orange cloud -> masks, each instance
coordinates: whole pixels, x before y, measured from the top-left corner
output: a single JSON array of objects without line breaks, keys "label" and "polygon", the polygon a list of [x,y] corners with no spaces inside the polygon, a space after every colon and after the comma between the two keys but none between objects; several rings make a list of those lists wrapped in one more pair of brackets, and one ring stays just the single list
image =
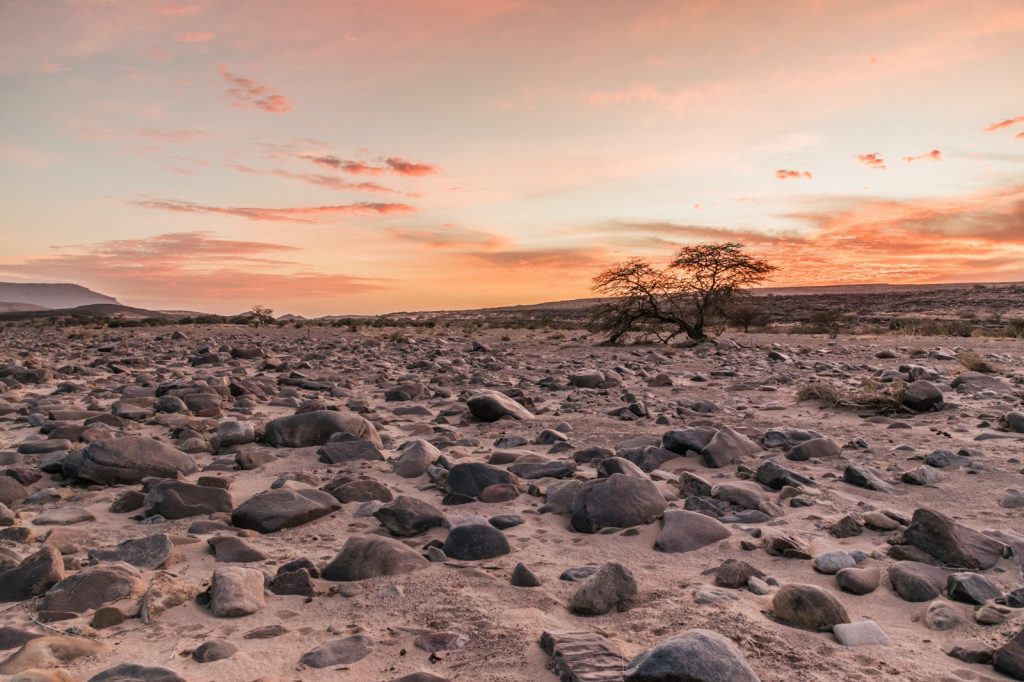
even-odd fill
[{"label": "orange cloud", "polygon": [[1020,140],[1024,140],[1024,132],[1020,132],[1015,135],[1015,139]]},{"label": "orange cloud", "polygon": [[165,15],[171,16],[178,15],[185,15],[197,12],[200,8],[196,5],[192,4],[190,5],[167,5],[160,8],[159,13]]},{"label": "orange cloud", "polygon": [[190,305],[201,310],[208,309],[209,301],[238,305],[240,311],[257,302],[291,304],[318,297],[330,298],[384,289],[392,285],[387,279],[312,272],[295,263],[266,256],[297,252],[295,247],[274,243],[218,239],[206,231],[164,234],[145,239],[108,241],[89,246],[57,247],[61,254],[31,259],[21,264],[0,266],[0,270],[36,277],[70,279],[116,295],[123,301],[147,300],[179,308]]},{"label": "orange cloud", "polygon": [[235,106],[244,108],[251,105],[268,112],[276,114],[283,114],[293,110],[293,105],[287,97],[275,93],[267,86],[258,83],[250,79],[239,76],[231,72],[225,65],[220,65],[219,70],[225,79],[234,85],[227,91],[235,100]]},{"label": "orange cloud", "polygon": [[129,203],[144,208],[189,213],[208,213],[232,215],[258,221],[314,223],[318,216],[330,214],[350,215],[389,214],[411,212],[415,210],[412,206],[400,203],[365,202],[337,205],[273,208],[213,206],[174,200],[140,200]]},{"label": "orange cloud", "polygon": [[1002,120],[991,124],[982,130],[985,132],[993,132],[1016,125],[1020,123],[1024,123],[1024,115]]},{"label": "orange cloud", "polygon": [[323,187],[336,191],[359,191],[381,193],[389,193],[398,194],[397,190],[372,182],[349,182],[334,176],[319,174],[296,173],[279,168],[263,170],[240,164],[234,164],[228,166],[243,173],[262,175],[269,175],[302,181],[306,183]]},{"label": "orange cloud", "polygon": [[808,171],[785,170],[782,169],[775,171],[775,177],[780,180],[795,179],[812,179],[813,177],[812,173]]},{"label": "orange cloud", "polygon": [[857,156],[858,161],[867,166],[879,169],[885,169],[886,167],[885,163],[878,153],[872,153],[868,154],[862,154]]},{"label": "orange cloud", "polygon": [[187,32],[178,34],[174,37],[177,41],[186,43],[205,42],[211,40],[215,37],[215,34],[210,32]]},{"label": "orange cloud", "polygon": [[613,221],[579,230],[617,253],[642,253],[661,258],[685,244],[700,241],[739,241],[780,268],[772,283],[782,285],[818,285],[873,282],[918,283],[945,281],[1016,281],[1024,279],[1024,184],[995,190],[955,197],[898,200],[839,198],[812,201],[808,210],[780,215],[802,227],[772,234],[759,229],[738,229],[659,222]]},{"label": "orange cloud", "polygon": [[433,249],[477,249],[487,251],[493,251],[511,246],[510,239],[503,236],[483,231],[458,228],[451,226],[445,226],[444,228],[432,230],[428,229],[413,230],[409,229],[394,229],[387,232],[394,238]]},{"label": "orange cloud", "polygon": [[911,163],[922,160],[929,160],[938,161],[942,160],[942,155],[941,151],[937,149],[934,149],[929,152],[920,155],[903,157],[903,161],[907,163]]},{"label": "orange cloud", "polygon": [[441,168],[431,164],[410,161],[395,157],[384,158],[383,165],[374,165],[367,161],[343,159],[332,155],[323,155],[319,156],[300,156],[316,164],[328,167],[352,174],[368,174],[375,175],[390,172],[397,174],[411,176],[418,176],[439,173]]},{"label": "orange cloud", "polygon": [[385,159],[385,164],[395,173],[403,175],[419,176],[438,173],[440,169],[435,166],[428,164],[409,161],[393,157]]},{"label": "orange cloud", "polygon": [[173,143],[182,143],[197,142],[205,140],[211,136],[207,133],[202,131],[181,129],[173,130],[141,129],[137,131],[139,135],[152,139]]}]

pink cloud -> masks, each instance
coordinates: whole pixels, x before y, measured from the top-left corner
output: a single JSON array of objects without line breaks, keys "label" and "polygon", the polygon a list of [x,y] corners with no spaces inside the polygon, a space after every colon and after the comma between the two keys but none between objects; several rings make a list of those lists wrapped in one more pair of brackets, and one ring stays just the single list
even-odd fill
[{"label": "pink cloud", "polygon": [[316,164],[352,174],[366,174],[375,175],[387,172],[410,176],[421,176],[440,172],[440,168],[431,164],[410,161],[395,157],[389,157],[383,160],[383,164],[374,164],[368,161],[343,159],[333,155],[307,156],[300,157],[311,161]]},{"label": "pink cloud", "polygon": [[473,230],[454,227],[449,225],[438,229],[394,229],[387,232],[393,237],[399,240],[423,246],[427,248],[440,250],[453,249],[476,249],[484,251],[494,251],[511,246],[511,241],[503,236],[480,230]]},{"label": "pink cloud", "polygon": [[210,32],[188,32],[175,35],[175,39],[179,42],[189,43],[204,42],[211,40],[215,37],[215,34]]},{"label": "pink cloud", "polygon": [[234,85],[227,91],[235,101],[235,106],[244,108],[251,105],[270,113],[279,114],[287,113],[293,109],[293,105],[287,97],[275,93],[267,86],[258,83],[250,79],[233,74],[225,65],[220,65],[219,70],[223,77]]},{"label": "pink cloud", "polygon": [[886,167],[884,160],[878,153],[870,153],[868,154],[861,154],[856,157],[860,163],[872,168],[885,169]]},{"label": "pink cloud", "polygon": [[775,177],[780,180],[795,179],[812,179],[813,177],[812,173],[808,171],[801,171],[780,169],[775,172]]},{"label": "pink cloud", "polygon": [[349,182],[335,176],[309,173],[296,173],[280,168],[266,169],[260,169],[240,164],[235,164],[228,166],[243,173],[259,175],[272,175],[285,178],[292,179],[338,191],[356,191],[398,194],[396,190],[374,182]]},{"label": "pink cloud", "polygon": [[186,213],[207,213],[231,215],[257,221],[310,223],[317,222],[316,218],[323,215],[368,215],[373,214],[382,215],[411,212],[415,210],[412,206],[400,203],[365,202],[337,205],[273,208],[214,206],[174,200],[140,200],[131,202],[134,205],[144,208]]},{"label": "pink cloud", "polygon": [[927,160],[938,161],[942,160],[942,155],[941,151],[937,149],[934,149],[929,152],[920,155],[903,157],[903,161],[907,163],[911,163],[922,160]]},{"label": "pink cloud", "polygon": [[199,8],[196,4],[186,5],[172,5],[174,4],[164,6],[159,9],[160,14],[171,16],[192,14],[198,12]]},{"label": "pink cloud", "polygon": [[392,171],[399,174],[417,176],[438,173],[439,169],[435,166],[428,164],[408,161],[398,158],[391,157],[384,160],[385,162]]},{"label": "pink cloud", "polygon": [[1002,120],[991,124],[982,130],[985,132],[994,132],[1006,128],[1014,126],[1020,123],[1024,123],[1024,115]]},{"label": "pink cloud", "polygon": [[186,143],[203,141],[211,137],[208,133],[198,130],[180,129],[169,130],[149,129],[139,129],[138,134],[144,137],[170,143]]}]

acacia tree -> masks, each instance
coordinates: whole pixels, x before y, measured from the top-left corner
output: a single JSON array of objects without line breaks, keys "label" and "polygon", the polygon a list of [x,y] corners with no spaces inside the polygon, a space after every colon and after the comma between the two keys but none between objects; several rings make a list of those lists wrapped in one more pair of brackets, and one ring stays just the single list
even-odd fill
[{"label": "acacia tree", "polygon": [[273,310],[262,305],[257,304],[252,307],[249,312],[251,314],[257,328],[261,326],[273,324],[275,320],[273,316]]},{"label": "acacia tree", "polygon": [[593,290],[609,298],[595,312],[593,325],[596,330],[607,333],[609,343],[616,343],[629,333],[639,333],[642,339],[653,338],[665,343],[682,334],[699,341],[707,338],[705,328],[712,318],[748,294],[749,288],[764,281],[776,268],[765,261],[744,253],[742,244],[734,242],[698,244],[684,247],[678,251],[665,269],[659,269],[642,259],[633,259],[605,270],[594,277]]}]

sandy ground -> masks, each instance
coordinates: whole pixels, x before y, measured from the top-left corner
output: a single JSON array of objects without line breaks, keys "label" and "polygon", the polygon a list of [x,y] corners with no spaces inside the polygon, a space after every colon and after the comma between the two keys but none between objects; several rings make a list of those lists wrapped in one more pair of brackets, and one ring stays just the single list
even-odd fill
[{"label": "sandy ground", "polygon": [[[947,408],[939,412],[894,417],[909,429],[869,422],[857,412],[795,402],[795,390],[816,375],[854,383],[878,370],[915,362],[936,369],[947,382],[963,369],[956,362],[910,357],[910,349],[970,348],[989,357],[1006,377],[1021,376],[1022,341],[904,337],[850,338],[732,335],[744,349],[718,352],[656,347],[599,348],[580,334],[486,330],[467,336],[437,332],[410,335],[412,343],[326,330],[240,331],[236,329],[184,328],[188,340],[170,341],[167,330],[104,330],[77,340],[60,331],[41,334],[8,327],[0,338],[0,357],[51,368],[86,367],[41,386],[28,385],[0,392],[0,400],[19,405],[70,380],[76,389],[52,398],[66,407],[113,403],[124,384],[208,374],[258,375],[263,360],[225,360],[221,365],[190,367],[186,360],[199,346],[261,346],[274,358],[304,365],[296,371],[349,389],[353,398],[367,401],[386,441],[385,457],[409,437],[435,438],[437,426],[480,444],[443,448],[449,458],[486,460],[499,436],[517,434],[532,441],[541,430],[568,422],[572,447],[613,446],[631,437],[704,423],[738,428],[751,434],[782,426],[817,430],[842,445],[863,438],[872,451],[845,449],[840,460],[787,464],[821,483],[812,506],[790,509],[761,528],[801,535],[819,552],[835,549],[885,552],[891,534],[867,530],[856,538],[834,539],[824,528],[845,513],[889,508],[909,517],[918,507],[934,508],[973,528],[1024,533],[1024,509],[1005,509],[997,503],[1007,488],[1024,488],[1024,441],[973,439],[1021,401],[1019,396],[946,394]],[[408,575],[349,583],[318,582],[320,597],[270,595],[262,612],[236,619],[216,618],[195,602],[173,608],[148,625],[130,617],[123,625],[90,634],[115,646],[111,653],[70,662],[65,668],[80,681],[123,661],[168,667],[189,680],[253,680],[262,676],[308,680],[390,680],[421,669],[459,681],[556,680],[537,641],[545,629],[591,630],[604,634],[629,658],[683,630],[699,627],[715,630],[735,641],[762,682],[860,680],[958,681],[1007,679],[987,665],[967,665],[943,653],[955,641],[975,639],[998,647],[1023,626],[1024,610],[997,627],[977,625],[964,604],[965,623],[952,631],[932,631],[920,621],[926,605],[905,602],[892,592],[884,575],[890,558],[866,560],[884,570],[881,588],[867,596],[840,593],[832,576],[815,573],[810,561],[779,558],[740,548],[746,525],[732,527],[732,538],[687,554],[667,554],[652,550],[659,523],[643,526],[636,535],[576,533],[562,516],[537,513],[544,497],[522,494],[510,502],[443,507],[448,514],[521,514],[526,522],[507,531],[512,553],[480,562],[447,561]],[[730,599],[709,606],[694,603],[694,588],[714,581],[706,572],[729,558],[743,559],[782,582],[818,584],[840,598],[852,620],[875,619],[892,641],[891,647],[841,647],[829,633],[809,633],[771,619],[771,596],[730,589]],[[158,532],[181,536],[170,571],[186,581],[204,587],[216,566],[203,537],[187,538],[191,518],[146,526],[107,508],[123,488],[77,487],[60,504],[86,507],[97,519],[60,530],[73,541],[66,554],[84,561],[86,550]],[[330,466],[317,461],[316,448],[277,449],[278,459],[256,470],[227,473],[236,505],[290,471],[313,471],[325,482],[341,471],[368,474],[398,492],[440,504],[442,493],[421,479],[399,479],[386,461]],[[376,519],[352,517],[359,503],[349,503],[332,515],[299,527],[267,535],[243,531],[246,540],[272,558],[253,566],[268,569],[302,556],[326,564],[350,535],[378,531]],[[630,567],[637,579],[640,593],[628,610],[595,617],[574,616],[565,606],[578,585],[557,579],[565,568],[614,560]],[[976,473],[949,469],[935,486],[898,485],[899,495],[871,492],[841,482],[846,463],[865,463],[894,474],[914,467],[933,449],[981,448],[984,467]],[[436,425],[432,416],[395,416],[392,409],[421,403],[435,416],[447,408],[465,408],[459,393],[486,387],[520,387],[534,402],[535,421],[482,423],[461,412]],[[340,670],[303,668],[298,658],[328,638],[361,632],[376,641],[372,654]],[[603,370],[625,367],[621,388],[546,390],[535,382],[586,368]],[[385,403],[384,391],[408,373],[452,392],[452,397]],[[470,637],[464,649],[440,653],[436,663],[412,643],[418,629],[458,631]],[[0,417],[0,450],[9,452],[39,432],[16,413]],[[229,659],[200,665],[187,654],[212,636],[230,639],[240,650]],[[693,471],[715,483],[736,479],[736,468],[708,469],[696,458],[679,457],[661,467],[669,472]],[[651,417],[627,422],[606,413],[623,406],[626,389],[647,405]],[[38,631],[31,602],[0,613],[0,623]],[[985,575],[1007,591],[1023,584],[1014,565],[1006,558]],[[227,404],[226,414],[260,424],[294,410],[281,407],[234,410]],[[529,565],[544,583],[536,589],[511,587],[508,579],[517,561]],[[170,442],[168,420],[157,417],[125,428]],[[123,373],[88,367],[95,357],[142,359]],[[288,632],[272,640],[246,640],[243,633],[277,623]],[[712,414],[679,416],[676,407],[706,400],[721,408]],[[300,398],[319,398],[344,409],[350,398],[301,389]],[[15,505],[22,526],[51,505]],[[447,534],[439,527],[409,541],[416,549]],[[791,358],[789,363],[768,363],[767,354],[773,343]],[[650,388],[645,377],[668,373],[674,385]],[[89,616],[50,624],[58,630],[89,624]],[[3,462],[31,465],[37,456],[7,454]],[[681,508],[676,486],[664,481],[657,484]],[[760,390],[735,390],[736,385],[753,379],[765,382]],[[45,475],[31,490],[66,485]],[[2,544],[23,557],[35,546]],[[896,359],[876,359],[882,349],[895,350]],[[527,445],[519,448],[545,454],[549,446]],[[408,370],[409,364],[426,359],[433,366]],[[192,419],[208,431],[217,419]],[[594,477],[593,467],[581,465],[578,476]],[[129,615],[138,606],[126,601],[118,604]],[[469,353],[473,339],[489,351]],[[669,416],[670,425],[655,424],[657,415]],[[212,461],[211,454],[197,454],[200,465]],[[270,449],[254,443],[238,449]],[[46,530],[35,527],[38,543]]]}]

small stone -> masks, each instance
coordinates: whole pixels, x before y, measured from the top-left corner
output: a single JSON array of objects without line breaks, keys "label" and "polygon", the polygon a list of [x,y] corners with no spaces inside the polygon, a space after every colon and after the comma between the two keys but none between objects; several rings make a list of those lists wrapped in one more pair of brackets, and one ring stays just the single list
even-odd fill
[{"label": "small stone", "polygon": [[96,629],[103,629],[119,625],[124,622],[125,618],[124,614],[119,608],[111,606],[106,606],[98,609],[94,612],[90,625]]},{"label": "small stone", "polygon": [[521,562],[518,562],[514,568],[512,574],[510,584],[517,587],[537,587],[541,585],[540,579],[536,576],[534,572]]},{"label": "small stone", "polygon": [[622,610],[637,594],[637,585],[632,572],[622,564],[615,562],[607,562],[583,582],[571,599],[569,605],[569,610],[578,615],[603,615],[614,609]]},{"label": "small stone", "polygon": [[201,643],[192,653],[192,658],[199,663],[205,663],[217,661],[229,658],[235,654],[238,650],[236,646],[227,640],[221,639],[214,639]]},{"label": "small stone", "polygon": [[891,644],[890,640],[881,628],[873,621],[867,620],[854,623],[846,623],[836,624],[833,628],[833,633],[837,641],[844,646],[850,647],[871,645],[886,646]]},{"label": "small stone", "polygon": [[834,596],[822,589],[812,585],[788,584],[778,590],[773,599],[773,610],[776,618],[785,624],[805,629],[818,631],[830,630],[837,624],[850,622],[845,608]]},{"label": "small stone", "polygon": [[857,563],[850,555],[845,552],[836,550],[816,555],[812,561],[816,570],[827,575],[834,575],[843,569],[855,567]]},{"label": "small stone", "polygon": [[265,603],[263,573],[258,570],[235,566],[218,568],[214,571],[210,593],[210,608],[213,615],[219,617],[239,617],[256,613],[264,607]]},{"label": "small stone", "polygon": [[932,630],[942,631],[954,629],[964,622],[964,617],[958,608],[951,602],[940,599],[936,599],[929,604],[926,610],[924,620],[927,627]]},{"label": "small stone", "polygon": [[857,595],[865,595],[873,592],[878,588],[880,581],[880,570],[876,567],[852,567],[842,569],[835,574],[838,587],[845,592]]},{"label": "small stone", "polygon": [[355,635],[346,638],[328,640],[314,649],[302,655],[301,662],[306,665],[313,668],[322,668],[340,665],[347,665],[357,662],[371,653],[373,649],[373,641],[365,635]]}]

